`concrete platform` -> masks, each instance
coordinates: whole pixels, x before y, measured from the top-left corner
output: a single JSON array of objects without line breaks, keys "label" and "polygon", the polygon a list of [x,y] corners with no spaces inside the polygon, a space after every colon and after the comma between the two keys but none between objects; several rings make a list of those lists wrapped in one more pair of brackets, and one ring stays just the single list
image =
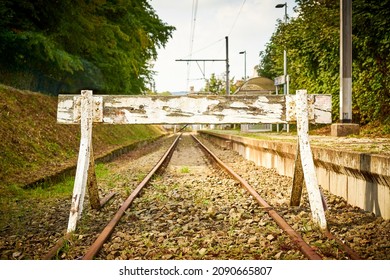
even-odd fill
[{"label": "concrete platform", "polygon": [[[390,219],[390,139],[378,139],[348,138],[313,136],[310,140],[319,185],[324,189],[344,198],[350,204],[371,212],[386,219]],[[248,136],[234,135],[238,132],[217,131],[197,131],[219,145],[231,148],[247,159],[252,161],[259,166],[276,169],[280,175],[293,177],[295,155],[297,146],[297,136],[286,136],[259,134]],[[262,139],[254,139],[258,136]]]}]

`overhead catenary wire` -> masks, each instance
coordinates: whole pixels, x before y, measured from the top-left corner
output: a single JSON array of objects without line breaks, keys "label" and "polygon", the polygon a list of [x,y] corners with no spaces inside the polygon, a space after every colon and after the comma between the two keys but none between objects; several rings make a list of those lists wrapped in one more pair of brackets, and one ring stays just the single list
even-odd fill
[{"label": "overhead catenary wire", "polygon": [[[225,37],[221,37],[221,38],[213,42],[206,46],[201,48],[194,51],[192,51],[191,56],[194,54],[198,53],[215,45],[225,40]],[[189,55],[185,58],[190,58],[190,53]]]},{"label": "overhead catenary wire", "polygon": [[[195,35],[196,21],[197,17],[198,5],[198,0],[193,0],[191,18],[190,34],[189,49],[189,55],[190,59],[192,57],[192,53]],[[187,89],[189,84],[190,70],[191,66],[190,62],[187,62]]]},{"label": "overhead catenary wire", "polygon": [[[206,59],[199,59],[195,60],[192,61],[195,61],[198,65],[198,66],[202,74],[202,78],[190,79],[188,74],[187,78],[187,82],[197,80],[206,80],[205,64],[204,62],[208,60]],[[184,57],[187,59],[187,67],[191,61],[192,55],[198,53],[215,45],[219,43],[224,40],[225,40],[225,38],[221,38],[204,47],[192,52],[191,55],[186,56],[188,57]],[[203,69],[201,69],[198,63],[199,61],[203,61]],[[213,62],[219,59],[210,59],[209,61]],[[187,84],[187,88],[188,88],[188,84]],[[222,60],[221,58],[220,60]]]},{"label": "overhead catenary wire", "polygon": [[189,54],[190,56],[192,55],[193,45],[194,41],[196,24],[197,16],[198,4],[198,0],[193,0],[192,11],[191,21],[190,34],[189,50]]},{"label": "overhead catenary wire", "polygon": [[[246,2],[246,0],[243,0],[243,1],[234,20],[227,37],[229,37],[233,31],[235,27],[241,13]],[[222,49],[222,48],[221,46],[221,49],[217,52],[220,53]],[[228,75],[228,73],[225,74]]]},{"label": "overhead catenary wire", "polygon": [[[198,0],[193,0],[192,8],[191,25],[190,32],[189,53],[187,57],[191,59],[193,54],[199,52],[212,46],[220,42],[226,38],[227,37],[223,38],[217,40],[210,44],[194,52],[193,51],[195,32],[197,16],[198,6]],[[243,0],[243,1],[239,9],[235,18],[228,34],[229,37],[231,33],[232,33],[240,16],[241,13],[246,2],[246,0]],[[187,63],[187,86],[185,87],[189,88],[190,75],[191,69],[191,63],[189,60]],[[205,77],[204,68],[202,72],[204,79]]]},{"label": "overhead catenary wire", "polygon": [[[224,36],[219,39],[211,43],[210,44],[195,51],[192,51],[192,47],[189,54],[187,57],[188,58],[190,58],[192,55],[193,54],[200,52],[213,46],[225,40],[225,36]],[[246,0],[243,0],[243,3],[242,3],[234,21],[232,25],[228,34],[228,35],[232,35],[231,34],[236,24],[244,6],[246,2]]]},{"label": "overhead catenary wire", "polygon": [[230,36],[237,22],[239,17],[246,2],[246,0],[243,0],[243,2],[239,10],[233,23],[228,34],[228,36]]}]

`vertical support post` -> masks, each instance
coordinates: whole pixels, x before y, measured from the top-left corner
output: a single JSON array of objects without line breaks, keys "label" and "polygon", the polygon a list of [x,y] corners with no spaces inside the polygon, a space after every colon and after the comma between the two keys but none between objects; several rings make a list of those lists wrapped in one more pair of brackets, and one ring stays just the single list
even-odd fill
[{"label": "vertical support post", "polygon": [[95,170],[95,165],[93,153],[93,147],[92,142],[91,140],[90,147],[90,157],[87,184],[90,203],[92,209],[99,210],[101,207],[100,198],[99,198],[97,182]]},{"label": "vertical support post", "polygon": [[288,94],[287,93],[287,52],[285,47],[284,50],[284,55],[283,53],[284,59],[284,86],[283,84],[284,95]]},{"label": "vertical support post", "polygon": [[[289,78],[287,74],[287,54],[286,45],[284,48],[284,85],[283,84],[284,95],[290,94],[289,93]],[[287,26],[287,3],[285,3],[285,23]],[[288,133],[289,131],[289,124],[284,124],[284,130],[285,128]]]},{"label": "vertical support post", "polygon": [[342,123],[352,123],[352,0],[340,0],[340,119]]},{"label": "vertical support post", "polygon": [[290,202],[290,206],[299,206],[302,194],[302,190],[304,185],[304,177],[301,159],[299,139],[297,145],[297,150],[296,154],[294,171],[293,178],[293,183],[291,197]]},{"label": "vertical support post", "polygon": [[327,224],[320,190],[318,185],[312,153],[309,141],[309,136],[308,131],[309,127],[308,114],[307,90],[297,90],[296,99],[296,111],[298,135],[299,146],[302,166],[304,175],[304,179],[307,190],[309,200],[313,219],[323,231],[327,228]]},{"label": "vertical support post", "polygon": [[247,55],[245,50],[244,57],[244,81],[248,80],[247,79],[247,76],[246,71],[247,65],[245,64],[247,64],[246,60],[247,62],[247,57],[246,59]]},{"label": "vertical support post", "polygon": [[226,95],[230,95],[230,87],[229,70],[229,51],[228,36],[225,37],[226,43]]},{"label": "vertical support post", "polygon": [[[278,95],[278,89],[279,85],[276,85],[276,95]],[[279,125],[277,122],[276,127],[277,132],[279,132]],[[271,126],[272,128],[272,123]]]},{"label": "vertical support post", "polygon": [[[290,77],[291,76],[287,75],[287,71],[286,73],[286,84],[287,94],[290,94]],[[287,128],[286,129],[287,133],[291,132],[290,131],[290,125],[288,122],[286,125]],[[287,58],[286,59],[287,61]]]},{"label": "vertical support post", "polygon": [[88,172],[90,161],[90,157],[92,137],[92,105],[93,100],[92,95],[92,91],[88,90],[82,90],[80,99],[81,119],[81,135],[79,153],[76,172],[69,219],[67,233],[71,232],[75,230],[78,219],[80,219],[83,208],[83,205],[88,177]]}]

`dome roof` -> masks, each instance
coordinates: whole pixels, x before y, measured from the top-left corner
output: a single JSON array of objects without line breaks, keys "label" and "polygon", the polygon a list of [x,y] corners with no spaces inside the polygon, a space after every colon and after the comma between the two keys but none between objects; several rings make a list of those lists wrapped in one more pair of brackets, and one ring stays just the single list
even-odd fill
[{"label": "dome roof", "polygon": [[262,77],[253,77],[255,78],[251,78],[245,82],[242,86],[238,88],[235,94],[252,93],[270,93],[275,92],[275,88],[274,81],[268,78]]}]

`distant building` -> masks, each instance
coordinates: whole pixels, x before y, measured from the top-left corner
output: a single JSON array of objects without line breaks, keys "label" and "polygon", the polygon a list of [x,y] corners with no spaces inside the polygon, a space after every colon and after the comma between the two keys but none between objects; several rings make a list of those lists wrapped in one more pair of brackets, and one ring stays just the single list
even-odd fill
[{"label": "distant building", "polygon": [[[276,90],[273,80],[255,75],[254,77],[251,78],[238,87],[238,89],[232,94],[239,95],[263,94],[275,94]],[[241,124],[241,131],[246,132],[257,132],[272,131],[272,124]],[[257,71],[254,71],[256,75]]]},{"label": "distant building", "polygon": [[238,88],[233,94],[272,94],[276,92],[276,89],[273,80],[263,77],[254,77],[249,79],[240,86]]}]

